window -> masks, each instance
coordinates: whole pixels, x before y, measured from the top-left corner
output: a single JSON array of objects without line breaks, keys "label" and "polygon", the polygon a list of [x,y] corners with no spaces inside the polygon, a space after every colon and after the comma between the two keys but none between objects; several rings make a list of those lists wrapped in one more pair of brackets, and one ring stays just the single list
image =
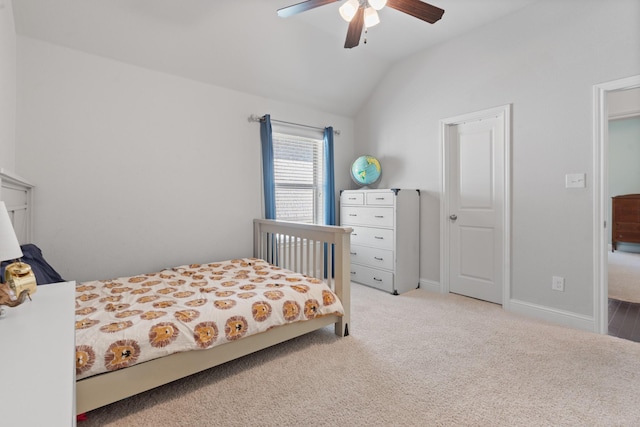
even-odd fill
[{"label": "window", "polygon": [[324,170],[323,136],[319,133],[318,138],[273,132],[273,158],[275,186],[276,219],[281,220],[311,223],[323,223],[324,204],[323,200]]},{"label": "window", "polygon": [[262,160],[264,207],[264,218],[331,225],[335,225],[335,195],[333,127],[319,128],[280,121],[285,125],[273,129],[269,113],[259,119]]}]

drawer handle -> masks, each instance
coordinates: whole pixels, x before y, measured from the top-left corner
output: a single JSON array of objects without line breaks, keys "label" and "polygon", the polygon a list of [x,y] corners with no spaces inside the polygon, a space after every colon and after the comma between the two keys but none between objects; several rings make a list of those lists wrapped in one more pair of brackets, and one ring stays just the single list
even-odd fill
[{"label": "drawer handle", "polygon": [[356,255],[358,254],[355,252],[350,252],[350,254],[355,256]]},{"label": "drawer handle", "polygon": [[380,279],[379,279],[375,277],[373,279],[376,281],[381,282],[384,280]]},{"label": "drawer handle", "polygon": [[354,217],[358,215],[356,214],[349,214],[349,216],[350,216]]},{"label": "drawer handle", "polygon": [[382,215],[375,215],[375,218],[384,218],[384,216]]},{"label": "drawer handle", "polygon": [[378,236],[374,236],[375,239],[383,240],[384,238],[385,237]]},{"label": "drawer handle", "polygon": [[374,259],[381,261],[384,259],[380,257],[374,257]]},{"label": "drawer handle", "polygon": [[356,275],[356,272],[352,271],[351,272],[350,271],[351,275]]},{"label": "drawer handle", "polygon": [[376,200],[385,200],[385,198],[383,197],[377,197]]},{"label": "drawer handle", "polygon": [[359,234],[356,233],[352,233],[352,236],[356,236]]},{"label": "drawer handle", "polygon": [[350,197],[347,199],[352,200],[356,200],[358,199],[354,197]]}]

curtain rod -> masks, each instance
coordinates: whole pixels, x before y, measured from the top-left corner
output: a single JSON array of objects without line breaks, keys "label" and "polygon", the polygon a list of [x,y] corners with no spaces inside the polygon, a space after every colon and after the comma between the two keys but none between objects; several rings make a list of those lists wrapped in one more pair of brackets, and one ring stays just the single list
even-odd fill
[{"label": "curtain rod", "polygon": [[[272,122],[289,125],[314,129],[324,131],[324,128],[313,126],[284,121],[280,120],[271,119]],[[253,113],[248,119],[249,122],[260,122],[264,121],[264,116],[259,116]],[[334,129],[334,134],[339,136],[341,134],[340,130]]]}]

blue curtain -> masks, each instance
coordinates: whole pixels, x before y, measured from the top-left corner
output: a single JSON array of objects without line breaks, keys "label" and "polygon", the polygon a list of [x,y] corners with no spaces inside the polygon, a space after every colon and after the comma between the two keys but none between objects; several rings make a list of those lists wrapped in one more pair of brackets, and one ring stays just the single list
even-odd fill
[{"label": "blue curtain", "polygon": [[[326,225],[336,225],[335,210],[335,190],[334,167],[334,155],[333,138],[334,132],[332,127],[326,127],[324,130],[324,162],[325,168],[324,192],[324,221]],[[331,254],[332,266],[331,277],[334,277],[334,250],[331,246]],[[328,245],[325,244],[324,250],[325,260],[328,260]],[[325,261],[324,272],[325,277],[328,277],[327,265]]]},{"label": "blue curtain", "polygon": [[272,127],[270,117],[267,113],[260,122],[260,129],[262,153],[263,169],[264,201],[265,199],[265,219],[276,219],[275,185],[274,166],[274,159],[272,135]]},{"label": "blue curtain", "polygon": [[332,127],[328,127],[324,129],[324,161],[325,167],[324,198],[324,221],[326,225],[336,225],[335,210],[335,190],[334,167],[334,145],[333,140],[334,132]]}]

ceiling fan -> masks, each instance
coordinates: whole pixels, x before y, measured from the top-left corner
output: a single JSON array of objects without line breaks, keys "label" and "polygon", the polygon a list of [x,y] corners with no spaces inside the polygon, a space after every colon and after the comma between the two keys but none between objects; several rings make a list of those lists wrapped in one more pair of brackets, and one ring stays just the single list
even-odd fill
[{"label": "ceiling fan", "polygon": [[[432,24],[440,20],[444,13],[444,10],[419,0],[347,0],[340,8],[340,14],[349,24],[344,48],[352,48],[358,45],[361,37],[363,27],[371,27],[380,22],[376,11],[382,9],[385,5],[402,12]],[[326,5],[341,0],[309,0],[276,10],[279,17],[288,17],[317,7]]]}]

